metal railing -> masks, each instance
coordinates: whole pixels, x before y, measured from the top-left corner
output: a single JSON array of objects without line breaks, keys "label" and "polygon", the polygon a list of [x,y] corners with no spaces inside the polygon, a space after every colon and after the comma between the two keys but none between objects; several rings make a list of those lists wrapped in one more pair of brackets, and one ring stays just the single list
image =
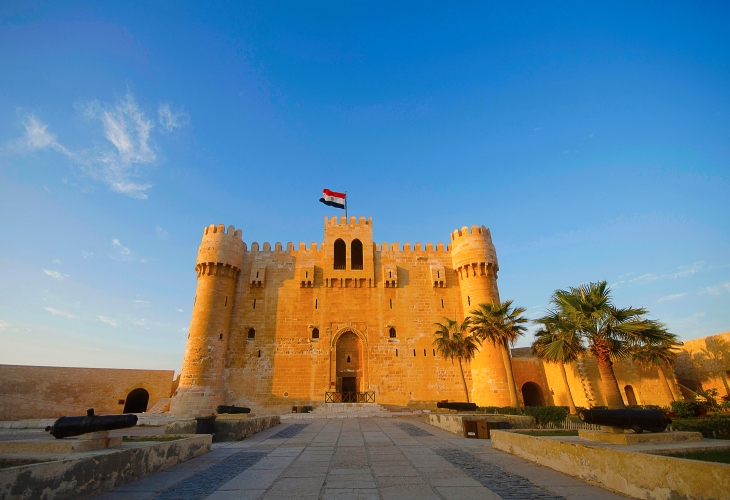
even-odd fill
[{"label": "metal railing", "polygon": [[368,392],[325,392],[325,403],[375,403],[375,394],[372,390]]},{"label": "metal railing", "polygon": [[589,424],[566,417],[565,420],[557,424],[551,422],[546,424],[538,424],[536,427],[540,429],[573,430],[585,429],[590,430],[600,430],[602,426],[594,424]]}]

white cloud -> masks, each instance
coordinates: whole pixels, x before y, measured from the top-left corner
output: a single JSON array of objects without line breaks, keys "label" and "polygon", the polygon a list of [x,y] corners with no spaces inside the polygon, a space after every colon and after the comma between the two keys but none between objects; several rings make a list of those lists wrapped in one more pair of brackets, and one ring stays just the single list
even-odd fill
[{"label": "white cloud", "polygon": [[3,151],[7,154],[26,154],[38,150],[52,149],[65,155],[73,159],[74,154],[69,150],[58,142],[56,136],[47,131],[48,125],[43,124],[40,120],[33,115],[28,115],[23,121],[25,132],[23,137],[9,144]]},{"label": "white cloud", "polygon": [[661,297],[656,301],[660,303],[661,303],[669,301],[677,300],[685,296],[687,294],[685,293],[677,293],[679,294],[674,294]]},{"label": "white cloud", "polygon": [[180,313],[183,313],[184,311],[184,310],[180,308],[177,308],[174,310]]},{"label": "white cloud", "polygon": [[57,259],[53,259],[52,262],[52,263],[57,264],[61,264],[61,260]]},{"label": "white cloud", "polygon": [[692,276],[704,268],[704,261],[699,261],[687,266],[682,266],[671,272],[662,274],[652,273],[647,273],[629,280],[629,283],[642,284],[646,284],[661,280],[683,278]]},{"label": "white cloud", "polygon": [[56,271],[44,269],[42,271],[47,275],[59,281],[64,279],[70,277],[69,275],[60,273]]},{"label": "white cloud", "polygon": [[56,315],[64,317],[68,319],[79,319],[76,315],[63,311],[53,308],[47,307],[43,308],[52,314],[52,315],[56,316]]},{"label": "white cloud", "polygon": [[142,327],[146,326],[146,320],[144,319],[141,319],[137,320],[131,320],[131,322],[133,325]]},{"label": "white cloud", "polygon": [[112,106],[95,102],[87,104],[84,108],[85,116],[101,120],[103,135],[114,147],[98,148],[83,161],[87,173],[93,178],[107,184],[112,190],[135,198],[144,199],[148,197],[146,192],[153,184],[142,184],[132,181],[140,174],[140,167],[154,165],[157,157],[150,143],[150,134],[154,126],[138,106],[130,92]]},{"label": "white cloud", "polygon": [[135,305],[146,307],[150,305],[152,303],[149,301],[138,299],[137,299],[133,301]]},{"label": "white cloud", "polygon": [[169,235],[169,232],[164,229],[160,226],[159,225],[154,229],[156,229],[156,233],[160,238],[164,239],[168,239]]},{"label": "white cloud", "polygon": [[108,324],[111,326],[115,327],[119,326],[119,324],[117,320],[113,319],[100,315],[98,316],[97,316],[99,320],[106,324]]},{"label": "white cloud", "polygon": [[158,120],[164,131],[168,133],[172,132],[174,129],[184,127],[189,121],[189,117],[184,111],[177,112],[173,112],[170,105],[165,102],[158,107]]},{"label": "white cloud", "polygon": [[85,251],[82,250],[82,256],[83,260],[87,260],[94,256],[93,252]]},{"label": "white cloud", "polygon": [[112,238],[112,245],[117,249],[118,257],[122,260],[131,262],[136,261],[143,263],[147,263],[148,261],[145,257],[140,257],[129,248],[123,245],[118,238]]},{"label": "white cloud", "polygon": [[707,293],[714,295],[721,295],[719,294],[730,292],[730,281],[727,281],[711,287],[707,287],[704,291]]},{"label": "white cloud", "polygon": [[0,331],[7,329],[7,328],[9,325],[9,323],[3,320],[0,320]]}]

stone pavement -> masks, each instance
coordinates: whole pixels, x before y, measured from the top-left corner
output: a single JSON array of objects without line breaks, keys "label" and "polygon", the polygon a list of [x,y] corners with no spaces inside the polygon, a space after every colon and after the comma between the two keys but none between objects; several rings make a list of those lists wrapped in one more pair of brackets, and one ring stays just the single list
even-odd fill
[{"label": "stone pavement", "polygon": [[552,470],[490,448],[490,441],[461,438],[423,423],[418,418],[384,418],[322,419],[285,423],[235,443],[215,443],[211,452],[151,476],[115,489],[98,497],[104,500],[142,499],[291,499],[500,499],[619,499],[624,497]]}]

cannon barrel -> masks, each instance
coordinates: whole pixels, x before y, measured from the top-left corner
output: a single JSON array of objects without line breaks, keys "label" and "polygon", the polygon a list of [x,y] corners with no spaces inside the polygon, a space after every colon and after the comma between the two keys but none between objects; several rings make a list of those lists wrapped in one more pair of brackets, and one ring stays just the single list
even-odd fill
[{"label": "cannon barrel", "polygon": [[476,411],[478,406],[474,403],[458,402],[438,401],[437,404],[437,408],[447,409],[451,409],[459,411]]},{"label": "cannon barrel", "polygon": [[136,425],[138,419],[136,415],[127,414],[117,415],[102,415],[98,416],[94,415],[94,409],[87,410],[87,416],[66,416],[58,418],[52,426],[48,426],[45,430],[58,439],[66,437],[71,437],[94,432],[107,431],[132,427]]},{"label": "cannon barrel", "polygon": [[620,428],[627,429],[631,429],[638,433],[645,431],[654,432],[663,432],[671,421],[662,411],[649,409],[619,409],[613,410],[591,409],[589,410],[582,410],[579,414],[579,418],[586,423]]},{"label": "cannon barrel", "polygon": [[250,408],[244,407],[237,407],[234,405],[221,405],[216,408],[216,412],[219,414],[245,414],[250,413]]}]

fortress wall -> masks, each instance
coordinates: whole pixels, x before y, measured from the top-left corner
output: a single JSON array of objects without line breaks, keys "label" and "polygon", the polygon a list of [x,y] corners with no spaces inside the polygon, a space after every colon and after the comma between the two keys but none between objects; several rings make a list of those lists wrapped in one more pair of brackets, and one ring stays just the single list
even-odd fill
[{"label": "fortress wall", "polygon": [[147,389],[150,396],[147,408],[151,408],[159,399],[170,397],[174,371],[160,370],[112,369],[9,365],[0,365],[0,420],[12,420],[46,418],[56,418],[66,415],[85,415],[86,409],[94,407],[96,414],[121,414],[124,406],[119,400],[125,400],[129,392],[137,388]]},{"label": "fortress wall", "polygon": [[[544,371],[548,386],[552,391],[554,404],[560,406],[569,406],[569,398],[568,391],[565,386],[560,371],[560,366],[556,363],[549,363],[543,362],[542,365]],[[575,362],[564,365],[571,395],[572,395],[575,406],[589,408],[590,404],[586,397]]]},{"label": "fortress wall", "polygon": [[645,369],[639,365],[630,361],[626,360],[624,361],[614,362],[614,372],[625,403],[629,405],[625,389],[625,385],[632,385],[638,404],[666,406],[671,405],[672,397],[670,390],[667,386],[660,378],[655,368]]},{"label": "fortress wall", "polygon": [[718,396],[730,395],[730,331],[722,334],[686,341],[679,353],[675,369],[677,378],[682,384],[691,388],[718,389]]},{"label": "fortress wall", "polygon": [[552,405],[552,396],[550,392],[550,388],[544,375],[542,367],[542,362],[536,357],[528,356],[530,357],[513,357],[512,359],[514,376],[521,403],[524,404],[524,399],[521,394],[523,385],[528,382],[532,382],[540,386],[545,405]]}]

